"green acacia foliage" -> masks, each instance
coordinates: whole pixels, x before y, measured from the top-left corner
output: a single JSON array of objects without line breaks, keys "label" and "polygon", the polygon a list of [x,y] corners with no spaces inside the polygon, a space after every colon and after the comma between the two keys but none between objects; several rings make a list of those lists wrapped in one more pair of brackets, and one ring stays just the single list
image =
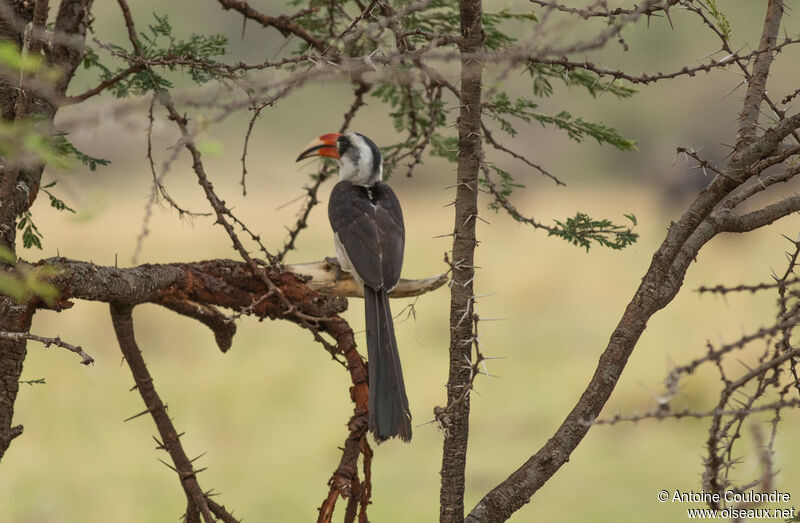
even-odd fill
[{"label": "green acacia foliage", "polygon": [[[387,113],[400,139],[382,148],[387,177],[401,168],[409,176],[428,154],[456,163],[459,138],[447,111],[457,105],[457,88],[446,81],[447,62],[420,63],[413,52],[435,42],[441,52],[456,52],[460,35],[458,4],[449,1],[376,3],[367,14],[359,1],[333,3],[321,0],[301,1],[304,9],[290,20],[309,34],[290,52],[296,57],[308,57],[312,63],[320,53],[329,61],[395,53],[398,58],[373,79],[354,78],[355,83],[387,107]],[[85,47],[83,67],[98,72],[99,82],[108,82],[111,93],[119,98],[171,90],[175,86],[173,76],[179,74],[197,84],[234,81],[256,100],[260,92],[249,86],[247,69],[225,64],[227,38],[220,34],[179,36],[167,17],[154,14],[152,22],[133,43],[123,38],[118,42]],[[483,106],[485,126],[513,139],[521,127],[534,125],[560,133],[580,144],[588,139],[626,151],[636,149],[636,143],[605,123],[590,121],[565,109],[553,112],[540,110],[541,100],[552,95],[558,89],[575,89],[594,97],[606,92],[621,99],[630,98],[636,90],[619,81],[601,82],[597,74],[579,67],[542,63],[528,58],[513,65],[531,78],[530,91],[522,96],[505,91],[501,80],[485,92]],[[525,221],[583,248],[594,244],[620,249],[636,241],[634,216],[627,225],[616,225],[608,219],[595,219],[579,211],[575,216],[543,225],[513,213],[514,218]],[[41,162],[63,169],[71,166],[70,160],[81,162],[93,171],[109,162],[78,151],[63,133],[48,134],[16,121],[13,131],[0,127],[0,134],[13,132],[18,139],[5,141]],[[518,43],[512,30],[515,24],[529,28],[539,22],[534,12],[515,13],[504,9],[483,15],[484,49],[491,52],[514,52]],[[491,209],[509,208],[508,199],[524,187],[517,178],[532,166],[526,155],[512,154],[519,162],[514,169],[501,169],[487,158],[484,168],[498,175],[496,182],[484,177],[480,182],[491,189],[496,200],[489,203]],[[41,74],[42,66],[37,57],[23,58],[16,50],[5,47],[0,48],[0,65]],[[30,213],[21,216],[24,246],[41,247],[41,235],[33,223]],[[48,191],[54,209],[70,211],[69,206]],[[308,66],[308,62],[299,60],[285,65],[288,70],[297,71]],[[507,152],[488,133],[484,138],[489,148]]]},{"label": "green acacia foliage", "polygon": [[[422,150],[455,163],[458,149],[457,130],[451,127],[447,115],[447,106],[458,105],[436,74],[426,73],[415,59],[399,57],[389,74],[381,75],[370,88],[370,95],[386,105],[394,128],[403,137],[398,142],[382,147],[386,175],[390,176],[400,167],[409,175],[422,160]],[[529,60],[519,65],[532,80],[529,96],[513,97],[498,84],[487,91],[483,105],[486,125],[495,126],[508,136],[515,137],[520,126],[537,124],[546,129],[564,133],[571,140],[581,143],[588,139],[626,151],[636,151],[636,142],[623,136],[618,130],[601,122],[589,121],[564,109],[553,113],[541,111],[537,99],[549,97],[559,88],[577,88],[594,97],[606,92],[622,100],[633,96],[636,90],[620,81],[604,82],[590,70]],[[437,0],[423,4],[406,1],[391,2],[391,8],[375,8],[370,23],[380,24],[383,18],[404,13],[396,22],[406,33],[401,37],[390,31],[376,31],[338,39],[332,50],[341,56],[358,57],[394,50],[413,51],[428,45],[437,38],[456,37],[460,34],[458,4],[453,2]],[[587,249],[593,244],[618,249],[636,242],[635,217],[627,214],[629,224],[617,225],[607,219],[595,219],[579,211],[575,216],[543,225],[527,220],[550,234]],[[316,39],[326,41],[333,35],[344,35],[353,20],[345,13],[360,12],[363,7],[359,2],[343,2],[340,9],[334,9],[330,3],[319,0],[310,2],[311,10],[295,20]],[[505,9],[483,15],[484,50],[498,52],[513,51],[518,43],[510,30],[511,24],[525,24],[529,27],[539,21],[534,12],[516,13]],[[487,161],[486,168],[499,175],[497,184],[485,178],[480,179],[483,185],[492,185],[498,200],[506,199],[525,187],[516,180],[521,171],[508,172]],[[298,48],[297,54],[313,53],[312,45],[305,43]],[[505,206],[500,201],[492,201],[489,208],[498,210]],[[455,42],[442,49],[458,49]],[[520,215],[511,213],[517,219],[523,219]]]},{"label": "green acacia foliage", "polygon": [[[200,35],[193,33],[186,39],[175,37],[173,27],[167,17],[154,14],[154,23],[150,24],[138,43],[140,54],[122,45],[109,44],[105,51],[113,57],[123,59],[124,63],[113,68],[105,64],[94,48],[87,46],[84,51],[83,68],[99,70],[99,82],[109,81],[138,64],[138,68],[112,84],[108,90],[118,98],[142,95],[151,92],[171,89],[175,85],[164,73],[178,71],[187,72],[190,80],[197,84],[204,84],[211,80],[223,78],[224,74],[214,67],[218,63],[213,59],[225,54],[228,41],[224,34]],[[70,142],[65,132],[52,130],[41,115],[33,114],[12,122],[0,122],[0,154],[10,166],[21,168],[38,164],[66,171],[78,163],[85,165],[93,172],[109,164],[109,160],[94,157],[79,150]],[[44,65],[40,57],[22,54],[12,42],[0,42],[0,68],[18,74],[34,75],[41,80],[56,79],[59,73]],[[22,232],[22,245],[26,248],[42,248],[43,236],[34,222],[31,210],[26,210],[18,216],[17,228]],[[59,211],[75,212],[72,208],[49,190],[56,182],[40,187],[50,200],[51,207]],[[147,61],[165,64],[157,67],[144,65]]]}]

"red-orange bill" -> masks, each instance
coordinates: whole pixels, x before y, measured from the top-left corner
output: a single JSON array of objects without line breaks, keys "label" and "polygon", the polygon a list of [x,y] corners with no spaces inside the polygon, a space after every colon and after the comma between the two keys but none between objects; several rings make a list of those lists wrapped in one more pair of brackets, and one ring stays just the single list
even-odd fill
[{"label": "red-orange bill", "polygon": [[341,135],[338,133],[330,133],[321,136],[317,139],[311,142],[299,156],[296,161],[300,161],[312,156],[324,156],[337,159],[340,157],[337,146],[337,140]]}]

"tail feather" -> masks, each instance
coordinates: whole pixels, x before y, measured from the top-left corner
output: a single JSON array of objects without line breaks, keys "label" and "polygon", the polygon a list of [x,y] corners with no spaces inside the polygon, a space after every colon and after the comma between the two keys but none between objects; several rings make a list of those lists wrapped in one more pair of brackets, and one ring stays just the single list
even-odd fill
[{"label": "tail feather", "polygon": [[409,441],[412,435],[410,414],[389,304],[388,296],[385,290],[376,291],[365,285],[365,299],[369,381],[369,427],[379,442],[398,435],[403,441]]}]

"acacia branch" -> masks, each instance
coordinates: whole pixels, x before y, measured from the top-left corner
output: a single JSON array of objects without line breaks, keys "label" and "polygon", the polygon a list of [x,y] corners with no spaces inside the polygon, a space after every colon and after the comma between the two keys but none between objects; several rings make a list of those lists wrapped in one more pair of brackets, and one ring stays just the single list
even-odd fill
[{"label": "acacia branch", "polygon": [[80,364],[87,365],[94,363],[94,359],[79,346],[65,342],[59,337],[44,337],[25,332],[12,332],[0,331],[0,338],[11,341],[33,340],[41,343],[48,347],[55,345],[66,349],[81,356],[82,360]]},{"label": "acacia branch", "polygon": [[732,232],[739,233],[748,232],[763,227],[791,214],[800,211],[800,196],[794,196],[772,204],[760,209],[741,215],[733,215],[725,216],[719,224],[718,229],[724,232]]},{"label": "acacia branch", "polygon": [[[200,488],[192,462],[186,454],[180,441],[180,437],[166,411],[166,407],[155,390],[152,377],[147,368],[140,349],[135,341],[131,305],[112,302],[110,308],[112,321],[121,350],[131,370],[138,390],[157,427],[161,438],[160,445],[169,454],[186,495],[188,503],[196,509],[207,523],[214,523],[214,518],[209,509],[204,492]],[[187,515],[191,512],[191,508],[187,510]]]},{"label": "acacia branch", "polygon": [[[336,501],[339,496],[351,499],[348,505],[348,514],[350,506],[360,506],[364,518],[359,521],[366,521],[366,508],[370,501],[370,481],[369,468],[372,454],[367,441],[367,434],[369,415],[369,391],[366,365],[356,349],[352,329],[344,322],[330,322],[325,326],[337,341],[337,352],[345,357],[353,385],[350,389],[351,400],[355,403],[354,412],[347,425],[349,431],[343,449],[339,464],[329,481],[329,491],[319,510],[318,523],[329,523],[332,517]],[[365,486],[358,480],[358,458],[363,453],[364,459]]]},{"label": "acacia branch", "polygon": [[733,208],[758,193],[764,191],[768,188],[779,183],[787,183],[800,173],[800,164],[787,168],[782,171],[765,176],[758,176],[752,179],[750,183],[743,185],[726,198],[722,205],[728,208]]},{"label": "acacia branch", "polygon": [[138,63],[133,65],[132,65],[115,75],[103,81],[95,87],[88,90],[78,95],[65,97],[61,102],[62,105],[73,105],[84,101],[92,97],[113,86],[126,78],[130,75],[143,71],[148,67],[142,63]]},{"label": "acacia branch", "polygon": [[[326,506],[332,511],[336,498],[356,496],[362,512],[369,503],[369,489],[359,487],[357,472],[359,455],[367,452],[366,435],[368,424],[368,386],[366,365],[357,350],[352,330],[338,315],[347,305],[344,298],[322,295],[314,291],[293,273],[273,267],[265,268],[266,273],[285,299],[290,300],[296,314],[286,315],[284,302],[262,282],[261,278],[247,263],[228,260],[214,260],[185,264],[150,264],[123,269],[61,258],[46,260],[58,272],[51,281],[61,293],[55,308],[69,307],[72,298],[113,303],[115,307],[128,307],[147,302],[161,305],[198,320],[211,327],[221,348],[226,349],[219,338],[226,338],[229,347],[232,328],[229,319],[217,311],[215,307],[225,307],[240,313],[275,319],[287,319],[308,328],[314,336],[332,355],[343,358],[352,381],[350,395],[355,404],[354,412],[348,424],[349,430],[341,460],[331,479],[331,488]],[[321,331],[334,339],[333,345],[320,336]],[[208,506],[214,513],[214,506]]]},{"label": "acacia branch", "polygon": [[[584,19],[593,18],[611,18],[624,15],[630,16],[638,12],[634,9],[619,8],[611,9],[596,9],[592,6],[584,9],[570,7],[554,1],[540,0],[528,0],[532,3],[548,9],[579,16]],[[649,16],[653,15],[659,12],[664,12],[668,13],[669,8],[678,2],[678,0],[672,0],[665,5],[651,5],[640,13]],[[605,7],[606,2],[598,2],[593,5],[600,5]]]},{"label": "acacia branch", "polygon": [[774,126],[769,128],[759,137],[741,146],[737,146],[736,150],[732,156],[730,164],[736,169],[742,169],[748,165],[769,157],[777,152],[782,141],[788,136],[796,131],[800,126],[800,112],[782,120]]},{"label": "acacia branch", "polygon": [[[766,92],[766,84],[769,71],[773,58],[773,52],[763,52],[756,57],[752,74],[748,81],[748,86],[742,110],[739,116],[739,130],[737,134],[737,143],[745,143],[750,141],[755,137],[761,103]],[[760,51],[764,51],[775,46],[784,9],[782,0],[769,0],[759,48]]]},{"label": "acacia branch", "polygon": [[665,73],[659,72],[651,73],[631,74],[619,69],[610,69],[588,61],[580,61],[570,60],[566,57],[554,58],[540,57],[529,60],[530,63],[560,66],[567,70],[582,69],[593,73],[600,77],[611,77],[615,79],[622,79],[634,84],[641,84],[645,85],[656,82],[686,76],[694,77],[698,72],[709,72],[729,65],[738,61],[745,62],[764,54],[779,53],[785,46],[800,43],[800,38],[785,38],[782,42],[767,48],[755,50],[747,54],[729,53],[723,58],[718,60],[712,58],[706,63],[691,67],[685,66],[678,70]]},{"label": "acacia branch", "polygon": [[459,48],[461,56],[458,137],[458,160],[452,253],[453,264],[449,322],[450,326],[449,369],[447,385],[447,408],[450,423],[444,437],[441,473],[440,504],[440,523],[458,523],[464,521],[464,498],[466,457],[469,429],[470,397],[462,394],[470,385],[472,377],[470,370],[471,355],[474,311],[474,297],[473,282],[475,278],[476,218],[478,214],[478,173],[482,159],[481,110],[483,59],[473,56],[482,50],[484,34],[482,22],[483,10],[481,0],[460,0],[460,23],[462,39]]},{"label": "acacia branch", "polygon": [[130,8],[127,3],[127,0],[117,0],[123,15],[129,39],[133,48],[135,55],[142,56],[143,54],[134,23],[132,14]]},{"label": "acacia branch", "polygon": [[[289,265],[285,266],[286,270],[310,279],[304,282],[313,290],[326,294],[344,297],[358,297],[363,298],[363,285],[358,284],[350,273],[332,265],[326,261]],[[448,282],[448,275],[443,273],[428,278],[411,280],[407,279],[400,279],[397,285],[389,294],[389,298],[403,298],[417,296],[436,290]]]},{"label": "acacia branch", "polygon": [[785,408],[795,408],[800,407],[800,399],[792,398],[792,399],[774,402],[749,408],[729,409],[724,410],[716,409],[704,411],[697,411],[689,409],[684,409],[676,411],[666,410],[658,408],[647,412],[628,415],[617,414],[609,418],[595,420],[590,424],[595,425],[615,425],[624,422],[630,422],[637,423],[644,420],[653,419],[661,420],[670,418],[672,419],[693,418],[697,419],[714,417],[715,416],[737,416],[769,411],[773,411]]},{"label": "acacia branch", "polygon": [[[729,35],[724,32],[712,22],[703,10],[704,4],[700,3],[697,5],[690,1],[682,1],[682,6],[686,9],[698,15],[706,26],[710,28],[721,40],[723,50],[733,56],[734,61],[739,67],[744,77],[743,83],[750,83],[752,74],[744,60],[737,56],[731,47],[729,40]],[[762,100],[766,102],[779,120],[785,119],[785,112],[776,105],[771,99],[767,93],[766,89],[763,89],[761,94],[757,101],[759,107]],[[800,142],[800,135],[792,130],[791,134],[799,144]],[[737,147],[748,141],[746,140],[740,140],[741,132],[737,136]],[[758,51],[768,50],[768,47],[760,47]],[[767,35],[767,30],[765,27],[762,32]],[[740,117],[747,110],[743,108]],[[755,114],[756,121],[753,125],[757,123],[758,114]],[[740,125],[750,125],[746,124],[740,120]],[[771,21],[768,13],[767,22]],[[772,56],[767,59],[771,62]]]},{"label": "acacia branch", "polygon": [[285,15],[274,17],[265,14],[249,6],[248,1],[232,0],[217,0],[224,10],[234,10],[240,13],[246,18],[254,21],[265,27],[272,27],[278,30],[285,36],[293,34],[299,37],[311,46],[322,54],[328,47],[322,41],[314,37],[310,34],[301,26]]},{"label": "acacia branch", "polygon": [[59,9],[54,28],[54,34],[63,36],[53,41],[49,49],[48,59],[51,65],[61,68],[62,76],[56,81],[55,86],[56,93],[62,95],[66,92],[67,87],[83,58],[85,37],[90,23],[93,0],[62,0],[59,5]]},{"label": "acacia branch", "polygon": [[493,136],[489,129],[482,123],[482,128],[484,140],[494,148],[507,154],[512,157],[521,161],[538,171],[543,175],[553,180],[558,186],[566,186],[566,184],[554,175],[549,172],[539,165],[532,162],[525,156],[515,152],[497,141]]},{"label": "acacia branch", "polygon": [[[211,307],[222,307],[262,318],[287,319],[299,323],[297,316],[286,317],[284,304],[246,263],[232,260],[211,260],[191,263],[149,264],[126,268],[112,267],[63,258],[53,258],[40,262],[56,269],[56,274],[48,281],[59,290],[60,296],[54,308],[68,308],[72,299],[131,304],[152,303],[172,308],[176,302],[196,303]],[[265,274],[280,289],[283,296],[291,298],[294,308],[301,316],[313,318],[333,317],[346,309],[346,299],[321,295],[308,288],[295,274],[268,267]],[[186,315],[198,319],[192,312]]]}]

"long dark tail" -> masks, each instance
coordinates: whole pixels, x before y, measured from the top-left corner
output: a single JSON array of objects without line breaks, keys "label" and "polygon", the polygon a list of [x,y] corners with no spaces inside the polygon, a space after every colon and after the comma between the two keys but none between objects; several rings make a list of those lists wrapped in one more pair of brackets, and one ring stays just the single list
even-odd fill
[{"label": "long dark tail", "polygon": [[411,419],[393,325],[388,296],[385,290],[376,291],[365,285],[365,300],[369,379],[369,427],[378,442],[397,436],[408,442],[412,437]]}]

